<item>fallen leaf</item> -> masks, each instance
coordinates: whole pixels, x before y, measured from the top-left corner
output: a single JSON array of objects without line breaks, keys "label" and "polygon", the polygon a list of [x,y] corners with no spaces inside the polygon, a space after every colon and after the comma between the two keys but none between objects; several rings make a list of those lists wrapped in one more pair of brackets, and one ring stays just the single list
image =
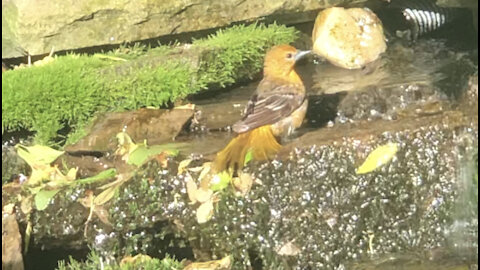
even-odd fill
[{"label": "fallen leaf", "polygon": [[199,176],[198,180],[201,181],[202,181],[205,176],[210,172],[211,166],[211,162],[207,162],[203,164],[202,167],[203,168]]},{"label": "fallen leaf", "polygon": [[55,189],[57,190],[41,190],[36,194],[34,199],[36,208],[39,211],[46,209],[50,201],[59,191],[59,189]]},{"label": "fallen leaf", "polygon": [[389,143],[378,147],[373,151],[369,154],[364,162],[357,170],[356,174],[363,174],[371,172],[385,164],[389,162],[395,155],[398,150],[398,145],[395,143]]},{"label": "fallen leaf", "polygon": [[195,191],[194,197],[195,195],[195,200],[201,203],[203,203],[211,199],[213,195],[213,191],[211,189],[207,189],[199,188]]},{"label": "fallen leaf", "polygon": [[226,170],[217,174],[211,179],[210,184],[210,189],[214,191],[218,191],[223,189],[227,187],[230,183],[232,179],[232,177]]},{"label": "fallen leaf", "polygon": [[98,206],[102,205],[109,201],[115,194],[119,187],[120,186],[116,185],[108,188],[103,191],[97,196],[96,196],[94,200],[94,204]]},{"label": "fallen leaf", "polygon": [[211,199],[201,204],[197,209],[196,214],[197,222],[200,224],[205,223],[210,220],[213,215],[214,208],[213,206],[213,202]]},{"label": "fallen leaf", "polygon": [[72,168],[68,171],[66,176],[67,180],[72,181],[76,179],[77,171],[78,171],[78,167],[76,168]]},{"label": "fallen leaf", "polygon": [[27,221],[28,219],[26,230],[25,228],[24,246],[24,251],[23,253],[24,255],[27,254],[29,246],[29,244],[33,227],[31,219],[31,214],[27,215]]},{"label": "fallen leaf", "polygon": [[232,260],[231,256],[227,256],[219,260],[215,260],[204,262],[194,262],[186,266],[183,270],[227,270],[231,269],[232,261]]},{"label": "fallen leaf", "polygon": [[180,162],[178,166],[177,175],[179,175],[183,173],[191,162],[192,162],[192,159],[185,159]]},{"label": "fallen leaf", "polygon": [[301,250],[299,250],[301,249],[294,244],[292,243],[295,241],[291,241],[287,243],[283,245],[283,246],[276,250],[277,254],[283,256],[295,256],[299,254]]},{"label": "fallen leaf", "polygon": [[99,182],[113,178],[116,176],[116,169],[112,168],[101,172],[94,176],[77,180],[76,183],[79,184],[90,184],[94,183]]},{"label": "fallen leaf", "polygon": [[246,166],[253,158],[253,152],[251,149],[246,153],[244,161],[244,166]]},{"label": "fallen leaf", "polygon": [[196,183],[195,182],[189,174],[187,174],[186,187],[187,193],[189,198],[192,203],[196,203],[197,202],[196,197],[195,195],[198,188]]},{"label": "fallen leaf", "polygon": [[246,173],[241,173],[240,172],[239,177],[235,177],[233,180],[233,185],[237,191],[235,195],[241,196],[245,196],[250,190],[252,186],[253,182],[252,177],[250,174]]},{"label": "fallen leaf", "polygon": [[28,165],[32,167],[36,165],[48,165],[54,161],[65,152],[63,151],[58,151],[49,147],[41,145],[35,145],[28,147],[24,146],[20,144],[15,145],[15,147],[19,156],[26,161]]}]

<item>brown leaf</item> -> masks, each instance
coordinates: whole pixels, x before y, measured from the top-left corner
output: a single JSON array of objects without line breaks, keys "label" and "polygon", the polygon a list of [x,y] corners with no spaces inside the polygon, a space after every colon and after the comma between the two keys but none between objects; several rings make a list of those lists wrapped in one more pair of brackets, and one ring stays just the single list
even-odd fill
[{"label": "brown leaf", "polygon": [[94,200],[94,195],[92,190],[86,190],[85,192],[86,196],[81,198],[78,198],[77,201],[82,204],[85,208],[90,208],[90,207],[92,203],[93,198]]},{"label": "brown leaf", "polygon": [[155,158],[159,164],[160,164],[162,168],[167,168],[168,164],[168,154],[164,152],[161,153],[155,156]]}]

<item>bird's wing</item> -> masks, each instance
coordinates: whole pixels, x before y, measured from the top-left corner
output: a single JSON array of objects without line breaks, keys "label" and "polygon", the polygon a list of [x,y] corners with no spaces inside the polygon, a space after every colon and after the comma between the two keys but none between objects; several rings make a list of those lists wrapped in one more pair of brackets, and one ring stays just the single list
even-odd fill
[{"label": "bird's wing", "polygon": [[247,104],[246,112],[244,118],[233,125],[233,130],[237,133],[243,133],[261,126],[275,123],[288,116],[303,103],[305,96],[297,88],[301,86],[291,85],[279,85],[274,88],[276,89],[271,89],[263,94],[258,94],[254,95]]}]

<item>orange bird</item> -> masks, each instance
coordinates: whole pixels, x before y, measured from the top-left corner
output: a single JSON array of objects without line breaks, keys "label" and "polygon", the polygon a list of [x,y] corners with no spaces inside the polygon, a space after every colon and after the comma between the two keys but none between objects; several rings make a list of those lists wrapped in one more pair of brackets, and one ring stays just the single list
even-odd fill
[{"label": "orange bird", "polygon": [[294,68],[296,62],[311,51],[300,51],[289,45],[280,45],[272,48],[266,53],[264,64],[264,76],[246,107],[244,117],[233,125],[233,131],[238,134],[223,150],[218,153],[213,163],[214,169],[218,172],[225,170],[234,170],[241,169],[244,165],[246,155],[250,150],[254,160],[265,160],[273,158],[281,148],[276,138],[290,134],[301,125],[305,116],[308,102],[306,98],[304,85]]}]

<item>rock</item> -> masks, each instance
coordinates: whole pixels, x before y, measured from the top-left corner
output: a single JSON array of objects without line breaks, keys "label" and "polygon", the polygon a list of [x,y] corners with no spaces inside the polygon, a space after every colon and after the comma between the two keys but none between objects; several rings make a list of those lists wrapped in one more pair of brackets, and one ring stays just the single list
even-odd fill
[{"label": "rock", "polygon": [[56,51],[71,50],[96,46],[115,45],[123,43],[174,35],[227,26],[235,22],[243,22],[256,20],[271,19],[290,24],[304,22],[313,20],[317,10],[339,4],[356,3],[364,0],[305,1],[297,0],[293,1],[277,0],[266,2],[259,2],[254,0],[202,1],[113,1],[103,1],[83,0],[74,4],[60,0],[43,0],[39,1],[29,0],[7,0],[2,2],[2,58],[23,57],[20,47],[32,55],[47,54],[54,46]]},{"label": "rock", "polygon": [[2,185],[8,181],[10,181],[21,173],[22,174],[27,175],[27,173],[30,169],[27,163],[23,159],[18,156],[14,147],[9,145],[2,145]]},{"label": "rock", "polygon": [[377,59],[386,49],[385,39],[381,22],[373,12],[366,8],[355,8],[347,9],[335,7],[321,11],[316,18],[312,35],[313,45],[313,52],[320,56],[324,57],[333,64],[340,67],[348,69],[355,69],[363,67],[367,64]]},{"label": "rock", "polygon": [[[186,174],[177,175],[174,171],[167,172],[153,160],[119,190],[119,195],[105,205],[109,210],[110,228],[95,219],[91,223],[92,232],[87,238],[83,238],[83,228],[88,212],[72,199],[82,197],[83,190],[66,190],[55,197],[55,202],[43,211],[33,213],[34,235],[32,246],[43,246],[47,249],[57,246],[69,248],[91,244],[104,256],[111,256],[114,245],[121,254],[135,248],[142,253],[155,254],[162,245],[159,241],[167,234],[176,236],[175,245],[187,245],[196,252],[196,260],[212,260],[231,253],[237,266],[232,269],[243,269],[248,266],[252,255],[261,259],[264,269],[276,269],[285,262],[284,255],[278,254],[278,248],[294,240],[300,252],[288,259],[288,267],[336,269],[344,263],[364,257],[370,249],[379,255],[397,251],[424,251],[434,246],[446,247],[444,229],[451,225],[453,206],[458,194],[456,189],[457,173],[463,163],[459,161],[459,150],[467,151],[469,155],[479,146],[475,139],[459,143],[455,138],[476,137],[478,133],[478,117],[456,110],[447,110],[434,115],[415,116],[394,121],[377,120],[370,123],[361,122],[325,128],[305,134],[287,146],[278,160],[247,168],[255,180],[251,190],[245,197],[238,197],[230,192],[220,193],[212,219],[204,224],[197,224],[195,217],[195,207],[191,205],[185,186]],[[369,174],[357,175],[354,171],[374,148],[388,142],[398,143],[399,151],[391,162]],[[202,165],[201,158],[191,162]],[[190,172],[195,179],[198,173]],[[368,241],[373,235],[372,246]]]},{"label": "rock", "polygon": [[[399,40],[390,44],[382,58],[365,66],[365,68],[356,70],[348,70],[334,66],[328,63],[321,63],[314,66],[313,85],[308,93],[313,96],[329,94],[328,96],[344,93],[339,99],[336,109],[335,123],[343,123],[359,120],[388,119],[392,120],[403,117],[407,114],[415,114],[419,115],[437,113],[442,110],[447,110],[467,89],[468,78],[475,72],[476,68],[472,60],[473,56],[463,53],[457,53],[448,48],[443,41],[427,40],[420,40],[411,46],[406,48]],[[319,114],[314,111],[324,109],[313,103],[309,107],[311,119]]]},{"label": "rock", "polygon": [[22,270],[24,269],[22,253],[22,239],[16,217],[15,213],[4,213],[2,209],[2,269],[7,270]]},{"label": "rock", "polygon": [[170,110],[156,109],[145,109],[134,111],[107,113],[103,116],[99,116],[90,129],[87,135],[74,144],[65,147],[65,150],[70,153],[95,152],[103,152],[114,151],[117,146],[116,134],[120,132],[124,131],[132,138],[134,142],[140,143],[146,140],[149,145],[162,144],[172,142],[189,120],[193,117],[194,109],[174,109]]}]

